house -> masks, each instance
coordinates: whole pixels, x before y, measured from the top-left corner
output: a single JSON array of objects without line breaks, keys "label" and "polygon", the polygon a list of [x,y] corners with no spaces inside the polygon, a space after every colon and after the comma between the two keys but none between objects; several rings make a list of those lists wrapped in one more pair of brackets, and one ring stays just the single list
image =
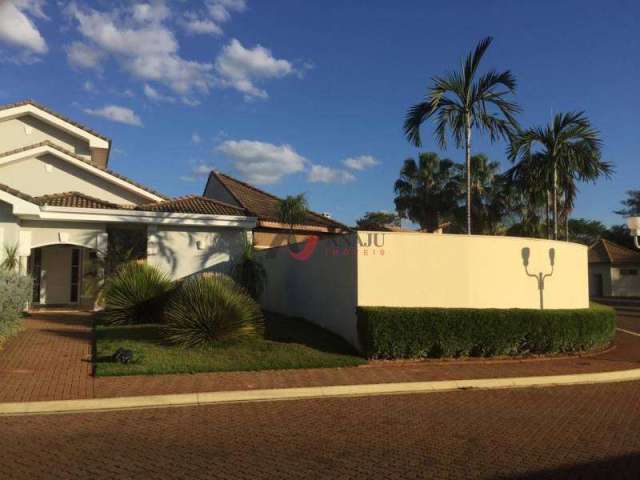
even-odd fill
[{"label": "house", "polygon": [[0,106],[0,258],[16,245],[21,270],[30,273],[34,280],[32,305],[94,306],[96,292],[95,285],[104,275],[104,258],[114,247],[116,241],[135,243],[139,256],[176,279],[204,270],[226,271],[251,237],[257,220],[242,206],[199,196],[171,198],[108,168],[112,142],[108,138],[33,101],[27,101]]},{"label": "house", "polygon": [[304,223],[298,225],[294,225],[292,233],[290,226],[279,221],[279,203],[282,199],[223,173],[212,171],[209,176],[203,193],[203,197],[244,209],[249,215],[257,218],[257,224],[253,233],[254,247],[259,248],[271,248],[288,244],[293,234],[296,242],[302,242],[312,235],[322,238],[327,236],[347,233],[349,228],[325,215],[311,211],[307,212]]},{"label": "house", "polygon": [[640,297],[640,252],[630,249],[607,240],[601,239],[590,247],[588,252],[589,270],[589,292],[591,297]]}]

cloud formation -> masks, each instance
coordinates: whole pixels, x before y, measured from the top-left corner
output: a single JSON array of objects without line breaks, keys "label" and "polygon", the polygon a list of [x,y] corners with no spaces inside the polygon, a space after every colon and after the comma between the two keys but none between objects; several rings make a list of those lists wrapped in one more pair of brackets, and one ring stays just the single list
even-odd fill
[{"label": "cloud formation", "polygon": [[190,10],[184,13],[183,17],[179,23],[188,34],[216,35],[223,35],[221,24],[228,22],[231,18],[232,13],[240,13],[246,10],[246,0],[210,0],[205,2],[205,8],[198,11]]},{"label": "cloud formation", "polygon": [[357,171],[361,171],[375,166],[381,163],[371,155],[362,155],[355,157],[350,157],[344,160],[343,159],[343,164],[349,169]]},{"label": "cloud formation", "polygon": [[114,105],[108,105],[98,109],[93,109],[87,108],[83,111],[91,115],[102,117],[115,122],[136,126],[142,126],[142,122],[138,115],[132,110],[125,107]]},{"label": "cloud formation", "polygon": [[250,183],[263,184],[272,184],[281,180],[283,176],[303,171],[308,161],[294,150],[290,145],[276,145],[259,141],[241,140],[228,140],[218,146],[217,150],[233,161],[233,165]]},{"label": "cloud formation", "polygon": [[[164,23],[170,16],[170,11],[162,1],[153,3],[132,5],[125,9],[115,9],[109,12],[100,11],[87,7],[81,7],[73,2],[66,10],[67,14],[76,21],[78,30],[89,47],[101,51],[105,57],[109,55],[116,59],[123,68],[135,77],[144,81],[155,81],[165,85],[180,95],[187,95],[193,92],[207,93],[213,81],[213,64],[188,60],[179,55],[179,45],[172,30]],[[98,67],[98,63],[80,59],[82,55],[69,58],[76,60],[75,65],[90,68]]]},{"label": "cloud formation", "polygon": [[222,87],[233,88],[244,94],[246,99],[260,98],[264,99],[268,98],[268,92],[256,86],[256,82],[266,79],[281,78],[296,72],[291,63],[283,59],[278,59],[273,56],[270,50],[258,45],[251,49],[245,48],[239,40],[233,38],[230,43],[223,48],[215,63],[215,71],[218,76],[218,82]]},{"label": "cloud formation", "polygon": [[44,54],[48,51],[48,47],[43,37],[30,17],[35,17],[43,19],[47,18],[43,11],[44,2],[35,0],[2,0],[0,3],[0,41],[23,50],[25,55]]},{"label": "cloud formation", "polygon": [[321,165],[312,165],[307,177],[308,181],[312,183],[339,183],[343,184],[355,181],[356,179],[354,175],[350,172]]}]

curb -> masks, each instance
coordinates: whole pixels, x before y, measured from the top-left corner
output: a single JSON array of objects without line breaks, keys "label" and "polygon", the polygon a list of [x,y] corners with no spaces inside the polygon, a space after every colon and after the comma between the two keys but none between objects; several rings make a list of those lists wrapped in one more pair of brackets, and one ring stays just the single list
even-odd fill
[{"label": "curb", "polygon": [[0,403],[0,416],[71,413],[82,413],[184,406],[195,406],[251,402],[333,398],[444,392],[475,389],[484,390],[562,386],[624,382],[640,380],[640,368],[613,372],[548,376],[419,382],[292,388],[160,395],[95,399],[9,403]]}]

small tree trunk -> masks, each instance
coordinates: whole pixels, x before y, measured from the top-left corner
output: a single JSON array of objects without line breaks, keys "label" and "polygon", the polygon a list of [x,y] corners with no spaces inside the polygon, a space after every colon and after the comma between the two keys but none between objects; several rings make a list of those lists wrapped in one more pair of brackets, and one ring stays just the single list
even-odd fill
[{"label": "small tree trunk", "polygon": [[546,195],[546,199],[545,206],[546,234],[548,239],[551,239],[551,230],[550,209],[550,192],[551,191],[547,190]]},{"label": "small tree trunk", "polygon": [[557,169],[557,165],[554,160],[553,173],[553,192],[552,196],[553,204],[553,239],[556,240],[558,239],[558,209],[557,186],[557,176],[558,178]]},{"label": "small tree trunk", "polygon": [[471,220],[471,207],[472,209],[471,200],[471,132],[470,119],[468,113],[465,118],[465,149],[466,171],[466,182],[467,186],[466,199],[467,227],[467,234],[471,235],[472,231]]}]

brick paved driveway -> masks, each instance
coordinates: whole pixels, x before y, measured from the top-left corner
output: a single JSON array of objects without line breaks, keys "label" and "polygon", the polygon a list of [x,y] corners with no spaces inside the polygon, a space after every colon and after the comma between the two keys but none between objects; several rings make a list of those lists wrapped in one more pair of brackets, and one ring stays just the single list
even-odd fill
[{"label": "brick paved driveway", "polygon": [[4,479],[79,478],[85,479],[142,478],[190,479],[294,479],[418,479],[489,478],[636,479],[640,477],[640,383],[623,383],[617,384],[520,390],[470,391],[414,395],[275,402],[72,415],[61,415],[0,418],[0,477]]},{"label": "brick paved driveway", "polygon": [[[623,333],[618,334],[615,349],[608,353],[596,356],[557,360],[494,362],[477,361],[463,362],[421,362],[399,366],[386,364],[351,368],[288,370],[276,371],[116,377],[91,378],[89,361],[91,348],[90,316],[86,314],[37,314],[27,320],[27,330],[8,342],[0,354],[0,402],[49,400],[179,393],[315,386],[481,378],[491,378],[582,373],[640,368],[640,338]],[[619,313],[618,322],[624,328],[640,332],[640,309]]]}]

